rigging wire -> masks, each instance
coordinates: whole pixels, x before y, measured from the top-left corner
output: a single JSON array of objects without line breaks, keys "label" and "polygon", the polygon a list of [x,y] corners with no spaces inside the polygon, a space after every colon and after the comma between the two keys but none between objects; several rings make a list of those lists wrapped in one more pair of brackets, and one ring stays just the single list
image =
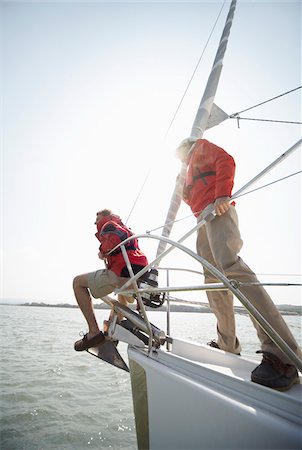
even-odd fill
[{"label": "rigging wire", "polygon": [[240,119],[241,120],[260,121],[265,122],[284,123],[289,124],[297,124],[301,125],[302,123],[302,122],[291,121],[275,120],[272,119],[248,118],[237,116],[229,116],[230,119],[236,119],[238,123],[238,128],[240,128],[239,123]]},{"label": "rigging wire", "polygon": [[286,274],[274,273],[261,273],[256,275],[265,276],[284,276],[301,277],[302,275],[302,274],[296,274],[290,273]]},{"label": "rigging wire", "polygon": [[165,134],[164,137],[165,139],[168,134],[173,124],[181,106],[189,88],[197,70],[211,38],[216,26],[222,11],[226,2],[226,0],[225,0],[219,12],[215,22],[213,26],[209,36],[204,47],[196,65],[191,76],[189,81],[181,98],[174,114]]},{"label": "rigging wire", "polygon": [[[185,220],[192,217],[193,216],[195,215],[192,213],[186,216],[175,220],[168,223],[169,226],[171,223],[174,224],[181,221]],[[154,233],[152,232],[157,231],[163,228],[164,226],[165,225],[160,225],[162,226],[159,226],[151,230],[147,230],[146,233],[149,234]]]},{"label": "rigging wire", "polygon": [[[237,119],[238,127],[239,129],[239,121],[242,120],[258,121],[276,123],[297,124],[301,125],[302,122],[292,121],[274,120],[270,119],[250,118],[244,118],[239,116],[240,114],[265,104],[289,94],[298,90],[302,88],[302,85],[281,94],[238,112],[232,114],[228,117],[232,119]],[[214,31],[216,26],[225,4],[227,0],[224,0],[223,4],[220,10],[204,47],[187,85],[174,114],[165,134],[164,139],[166,138],[173,124],[181,106],[189,88],[198,68],[206,49]],[[147,173],[132,207],[125,223],[127,223],[142,193],[146,183],[149,177],[151,172],[151,167]],[[282,180],[290,177],[301,172],[297,172],[290,175],[263,186],[242,194],[242,196],[255,191],[263,188]],[[155,231],[163,227],[162,226],[147,232]],[[174,223],[182,220],[186,218],[175,220]]]},{"label": "rigging wire", "polygon": [[242,120],[258,121],[276,123],[297,124],[301,125],[302,123],[302,122],[278,120],[268,119],[252,118],[240,117],[240,114],[272,101],[302,88],[302,86],[298,87],[284,93],[267,100],[264,101],[258,104],[241,111],[230,115],[229,116],[230,119],[236,119],[237,121],[238,128],[240,128],[239,121]]},{"label": "rigging wire", "polygon": [[[190,79],[183,94],[175,112],[165,134],[164,139],[166,138],[174,122],[179,110],[186,95],[190,85],[193,79],[204,54],[210,40],[215,29],[220,16],[224,7],[226,0],[224,1],[216,19],[213,26],[209,36],[204,47],[196,65],[194,69]],[[132,207],[125,223],[126,225],[143,191],[145,185],[149,177],[151,172],[151,167],[147,173]]]},{"label": "rigging wire", "polygon": [[151,171],[151,169],[149,169],[142,184],[137,196],[135,200],[127,218],[125,222],[125,225],[127,225],[127,223],[138,201],[140,197],[146,183],[150,175]]},{"label": "rigging wire", "polygon": [[[243,197],[243,196],[264,188],[269,187],[269,186],[284,180],[299,174],[302,173],[302,170],[296,172],[286,176],[278,179],[266,184],[254,189],[241,194],[236,197],[237,198]],[[172,223],[176,223],[187,219],[194,216],[194,214],[193,213],[186,216],[173,221],[172,222]],[[163,225],[160,226],[151,230],[147,230],[145,233],[150,234],[163,228],[165,226]]]},{"label": "rigging wire", "polygon": [[267,103],[277,99],[288,94],[293,92],[302,88],[302,86],[300,86],[284,93],[280,94],[279,95],[264,101],[260,103],[245,109],[236,113],[231,114],[229,117],[230,118],[237,118],[235,117],[242,113],[250,110]]},{"label": "rigging wire", "polygon": [[243,193],[237,196],[237,198],[239,198],[243,196],[259,190],[274,184],[278,182],[282,181],[293,176],[300,174],[302,171],[301,169],[300,171],[293,173],[282,178],[276,180],[265,185],[263,185],[259,187],[249,191]]}]

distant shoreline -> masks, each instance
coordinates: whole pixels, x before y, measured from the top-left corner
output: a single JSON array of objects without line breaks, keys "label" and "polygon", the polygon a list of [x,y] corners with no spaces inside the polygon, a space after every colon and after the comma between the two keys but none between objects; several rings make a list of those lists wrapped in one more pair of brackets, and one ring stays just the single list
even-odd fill
[{"label": "distant shoreline", "polygon": [[[0,305],[18,306],[41,307],[64,308],[78,308],[78,305],[75,305],[67,303],[50,304],[42,302],[32,302],[18,303],[4,302]],[[180,305],[170,304],[170,312],[187,312],[206,313],[210,313],[212,312],[208,306],[202,305]],[[279,311],[284,315],[293,315],[302,316],[302,305],[276,305]],[[235,306],[234,309],[236,314],[242,314],[246,315],[248,314],[247,310],[243,307],[239,306]],[[109,310],[110,308],[107,304],[104,303],[100,304],[94,304],[94,309]],[[156,309],[152,308],[146,308],[147,311],[154,311],[163,312],[167,310],[166,305]],[[130,305],[130,309],[136,310],[136,306]]]}]

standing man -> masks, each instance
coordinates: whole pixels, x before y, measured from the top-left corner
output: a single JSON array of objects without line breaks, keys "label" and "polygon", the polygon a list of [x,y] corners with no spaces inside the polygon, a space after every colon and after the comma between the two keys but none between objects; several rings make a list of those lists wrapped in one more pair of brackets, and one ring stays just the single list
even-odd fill
[{"label": "standing man", "polygon": [[[120,243],[134,234],[123,224],[119,216],[115,215],[108,209],[97,212],[95,225],[97,226],[97,231],[96,236],[100,243],[98,257],[105,261],[106,269],[101,270],[76,276],[73,281],[73,287],[75,296],[78,304],[88,324],[88,333],[84,335],[83,339],[76,341],[74,347],[76,351],[82,351],[94,346],[98,345],[105,340],[104,334],[100,330],[94,313],[91,295],[95,298],[101,298],[113,292],[116,288],[120,287],[128,280],[130,276],[120,247],[112,252],[111,251]],[[139,248],[137,239],[133,239],[124,245],[134,274],[138,273],[142,269],[148,265],[147,258]],[[123,304],[125,304],[125,298],[123,295]]]},{"label": "standing man", "polygon": [[[234,181],[235,169],[234,159],[226,151],[214,144],[204,139],[198,139],[190,153],[193,142],[187,139],[180,144],[177,150],[177,155],[182,162],[187,162],[187,170],[185,183],[183,191],[183,199],[190,207],[195,216],[199,218],[201,212],[215,208],[216,217],[199,228],[197,240],[197,253],[230,278],[242,282],[253,283],[258,281],[255,274],[238,255],[243,245],[238,227],[238,220],[234,202],[230,203]],[[252,319],[260,341],[263,358],[261,364],[255,368],[251,376],[252,381],[278,390],[286,390],[299,381],[298,373],[296,368],[256,322]],[[229,291],[208,291],[207,295],[210,306],[217,319],[217,329],[218,339],[209,343],[212,347],[240,355],[241,347],[236,334],[235,318],[233,304],[233,294]],[[302,354],[295,340],[275,305],[263,287],[258,285],[240,287],[241,291],[259,312],[297,355],[301,358]],[[212,283],[218,280],[204,267],[205,283]]]}]

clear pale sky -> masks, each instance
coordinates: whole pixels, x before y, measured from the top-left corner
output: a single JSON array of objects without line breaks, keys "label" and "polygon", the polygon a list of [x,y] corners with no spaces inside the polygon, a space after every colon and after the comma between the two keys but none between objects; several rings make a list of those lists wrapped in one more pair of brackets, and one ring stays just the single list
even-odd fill
[{"label": "clear pale sky", "polygon": [[[95,212],[109,206],[126,221],[149,170],[150,176],[127,224],[136,232],[143,233],[163,225],[179,168],[173,152],[180,141],[188,136],[211,68],[229,6],[227,2],[186,97],[166,139],[164,136],[221,8],[222,2],[27,2],[1,1],[2,118],[2,253],[3,271],[2,298],[54,303],[65,302],[73,303],[72,280],[75,275],[104,267],[97,257],[98,244],[95,238]],[[239,1],[237,7],[215,102],[230,115],[301,85],[301,1]],[[263,281],[301,282],[301,278],[292,275],[301,274],[301,176],[299,175],[238,199],[237,206],[244,245],[241,255]],[[301,138],[301,126],[241,120],[239,129],[235,120],[229,120],[205,133],[204,137],[223,147],[235,158],[237,166],[235,191]],[[301,90],[241,115],[245,117],[301,121]],[[301,170],[301,149],[261,180],[258,186]],[[300,304],[301,288],[275,288],[268,288],[275,303]],[[189,217],[175,225],[171,237],[177,239],[195,225],[195,218]],[[188,266],[188,259],[176,251],[161,265]],[[141,239],[141,246],[152,261],[158,244]],[[177,218],[190,215],[189,207],[182,205]],[[195,250],[195,235],[185,244]],[[204,294],[195,293],[193,298],[204,300]],[[201,280],[190,278],[188,284],[198,284]],[[175,282],[180,285],[179,273]]]}]

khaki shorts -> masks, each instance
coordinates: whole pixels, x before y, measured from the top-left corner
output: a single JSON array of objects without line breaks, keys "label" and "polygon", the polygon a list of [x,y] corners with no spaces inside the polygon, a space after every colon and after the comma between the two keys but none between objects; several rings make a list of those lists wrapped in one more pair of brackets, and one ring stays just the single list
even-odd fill
[{"label": "khaki shorts", "polygon": [[117,288],[122,286],[129,278],[118,277],[113,271],[106,269],[102,269],[104,270],[99,270],[95,272],[88,273],[88,286],[91,293],[94,298],[101,298],[113,292]]}]

